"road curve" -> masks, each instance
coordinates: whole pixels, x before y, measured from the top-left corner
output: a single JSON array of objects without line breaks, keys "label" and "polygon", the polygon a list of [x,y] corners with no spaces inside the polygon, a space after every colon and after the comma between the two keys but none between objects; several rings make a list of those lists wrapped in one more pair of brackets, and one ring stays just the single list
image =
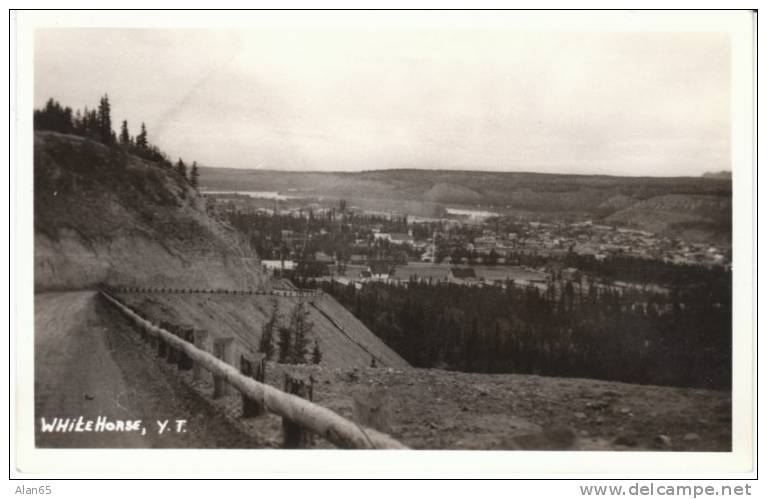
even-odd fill
[{"label": "road curve", "polygon": [[[213,448],[262,447],[256,437],[245,434],[225,418],[156,359],[147,354],[136,334],[118,313],[109,307],[95,291],[77,291],[36,294],[35,299],[35,419],[36,443],[38,447],[94,448]],[[111,422],[141,420],[142,431],[42,432],[42,417],[49,423],[54,418],[80,418],[85,421],[105,417]],[[186,420],[184,431],[171,430],[177,420]],[[169,428],[160,434],[158,421],[170,420]]]}]

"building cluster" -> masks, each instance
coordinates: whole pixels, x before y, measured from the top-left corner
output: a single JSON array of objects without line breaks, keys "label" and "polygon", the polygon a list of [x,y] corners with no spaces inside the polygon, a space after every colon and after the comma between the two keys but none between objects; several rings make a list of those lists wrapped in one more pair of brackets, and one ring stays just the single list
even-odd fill
[{"label": "building cluster", "polygon": [[[399,215],[386,218],[387,214],[362,210],[352,207],[344,208],[343,215],[334,207],[295,199],[280,207],[276,200],[234,195],[224,196],[218,195],[211,207],[219,213],[244,213],[270,217],[276,215],[328,221],[324,224],[306,224],[306,230],[282,229],[277,236],[285,251],[278,256],[265,254],[262,264],[267,271],[279,273],[311,270],[312,277],[334,276],[358,282],[368,280],[407,280],[414,277],[472,284],[485,282],[485,278],[472,270],[474,266],[518,267],[524,265],[543,267],[530,262],[531,257],[562,257],[570,254],[589,255],[599,262],[611,256],[626,256],[682,264],[697,264],[730,267],[731,250],[729,245],[686,242],[640,230],[595,223],[589,220],[576,222],[516,221],[501,217],[491,217],[478,220],[460,215],[429,219]],[[345,247],[313,247],[312,251],[306,252],[312,241],[335,241],[336,230],[352,235],[343,239]],[[426,264],[431,264],[440,271],[427,271]],[[402,265],[410,265],[412,269],[402,272]]]},{"label": "building cluster", "polygon": [[730,266],[731,250],[729,245],[708,243],[691,243],[656,234],[646,231],[584,221],[573,223],[557,223],[529,222],[523,230],[508,234],[508,240],[513,241],[516,248],[528,251],[536,251],[542,254],[559,251],[572,252],[582,255],[592,255],[597,261],[616,255],[658,260],[679,264],[696,264]]}]

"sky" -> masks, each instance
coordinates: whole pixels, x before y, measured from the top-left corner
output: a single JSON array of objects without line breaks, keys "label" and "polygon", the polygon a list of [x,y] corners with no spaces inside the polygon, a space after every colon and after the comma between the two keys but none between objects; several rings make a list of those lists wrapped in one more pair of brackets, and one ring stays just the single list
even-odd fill
[{"label": "sky", "polygon": [[58,28],[37,30],[35,37],[34,83],[36,108],[52,97],[73,108],[95,107],[103,93],[109,93],[115,127],[126,118],[132,133],[145,121],[150,140],[172,156],[210,166],[241,168],[328,171],[353,171],[392,168],[449,169],[621,175],[680,176],[730,169],[730,40],[726,34],[707,32],[539,32],[504,29],[398,29],[390,26],[379,29],[335,29],[291,28],[247,30]]}]

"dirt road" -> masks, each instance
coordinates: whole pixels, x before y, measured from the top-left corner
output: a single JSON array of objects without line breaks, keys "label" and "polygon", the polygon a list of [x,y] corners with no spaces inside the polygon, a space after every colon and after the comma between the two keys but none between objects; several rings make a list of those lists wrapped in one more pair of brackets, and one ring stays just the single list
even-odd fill
[{"label": "dirt road", "polygon": [[[243,433],[177,377],[168,375],[167,367],[147,353],[133,331],[118,313],[107,306],[94,291],[39,294],[35,296],[35,413],[36,443],[37,447],[112,448],[133,447],[142,448],[261,447],[262,443]],[[111,423],[141,420],[141,431],[94,431],[42,432],[42,417],[49,423],[55,418],[80,418],[85,423],[90,420],[95,430],[99,416]],[[178,431],[177,420],[187,420],[182,431]],[[158,422],[170,422],[161,434]]]}]

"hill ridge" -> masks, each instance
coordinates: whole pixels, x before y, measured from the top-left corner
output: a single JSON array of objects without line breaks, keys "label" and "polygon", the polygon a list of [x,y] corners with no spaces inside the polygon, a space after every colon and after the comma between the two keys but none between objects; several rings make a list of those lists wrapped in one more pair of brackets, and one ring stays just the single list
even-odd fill
[{"label": "hill ridge", "polygon": [[227,286],[235,283],[255,288],[267,286],[256,255],[233,229],[207,213],[206,201],[176,171],[83,137],[55,132],[35,131],[34,156],[35,180],[34,191],[35,289],[89,288],[101,283],[132,285]]}]

